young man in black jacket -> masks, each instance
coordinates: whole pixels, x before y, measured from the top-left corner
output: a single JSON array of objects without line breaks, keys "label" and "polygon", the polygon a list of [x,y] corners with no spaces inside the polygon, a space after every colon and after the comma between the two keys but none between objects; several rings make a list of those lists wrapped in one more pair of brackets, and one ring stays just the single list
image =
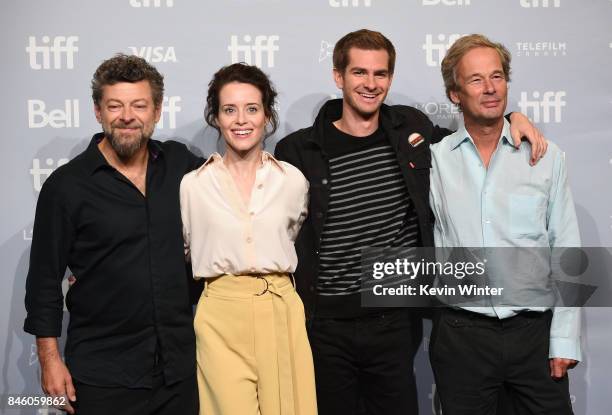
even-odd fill
[{"label": "young man in black jacket", "polygon": [[[321,109],[313,126],[298,131],[281,140],[276,147],[276,157],[299,167],[310,183],[309,215],[295,242],[299,260],[295,275],[297,287],[305,305],[316,373],[318,408],[321,415],[354,414],[362,404],[368,414],[418,414],[413,360],[423,336],[420,316],[407,308],[365,308],[361,306],[361,251],[369,247],[383,248],[433,246],[432,221],[428,201],[431,160],[429,145],[448,135],[450,131],[433,125],[425,114],[409,106],[388,106],[383,104],[394,76],[395,52],[392,43],[380,33],[363,29],[348,34],[337,42],[333,55],[335,83],[343,92],[343,99],[328,101]],[[536,156],[544,145],[540,137],[534,149]],[[530,136],[534,135],[530,122],[522,123]],[[517,113],[519,121],[526,118]]]}]

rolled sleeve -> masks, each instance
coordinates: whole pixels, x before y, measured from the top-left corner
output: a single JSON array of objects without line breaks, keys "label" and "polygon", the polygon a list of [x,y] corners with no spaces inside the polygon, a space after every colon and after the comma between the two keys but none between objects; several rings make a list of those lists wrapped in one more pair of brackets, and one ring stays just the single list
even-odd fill
[{"label": "rolled sleeve", "polygon": [[74,239],[73,227],[66,207],[67,199],[62,191],[61,180],[52,174],[42,187],[37,204],[35,218],[30,256],[30,263],[26,283],[25,305],[27,314],[24,324],[24,331],[40,337],[59,337],[61,333],[63,312],[63,295],[61,287],[61,283],[67,267],[69,253]]}]

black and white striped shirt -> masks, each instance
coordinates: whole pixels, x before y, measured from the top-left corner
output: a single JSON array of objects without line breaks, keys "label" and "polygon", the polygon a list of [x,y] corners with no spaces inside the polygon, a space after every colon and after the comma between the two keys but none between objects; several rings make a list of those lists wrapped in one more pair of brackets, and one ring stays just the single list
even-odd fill
[{"label": "black and white striped shirt", "polygon": [[369,288],[361,285],[362,267],[362,249],[373,247],[385,248],[418,246],[418,225],[416,213],[406,189],[397,158],[382,129],[367,137],[354,137],[337,130],[331,123],[325,146],[329,157],[330,175],[330,196],[326,220],[324,224],[320,249],[320,270],[317,289],[321,299],[318,310],[324,315],[330,314],[331,308],[344,309],[347,305],[345,296],[359,296],[359,292]]}]

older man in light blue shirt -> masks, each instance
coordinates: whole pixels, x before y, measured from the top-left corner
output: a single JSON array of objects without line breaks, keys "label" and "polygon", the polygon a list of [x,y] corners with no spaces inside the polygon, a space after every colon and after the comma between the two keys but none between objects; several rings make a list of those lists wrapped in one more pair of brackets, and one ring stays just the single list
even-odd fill
[{"label": "older man in light blue shirt", "polygon": [[[509,134],[509,124],[502,118],[507,102],[507,86],[510,70],[510,55],[504,47],[478,34],[461,38],[449,51],[442,65],[442,71],[449,98],[460,107],[464,115],[464,123],[457,132],[431,147],[432,159],[430,205],[435,217],[434,235],[436,247],[506,248],[505,252],[527,247],[536,252],[550,252],[548,248],[580,246],[580,239],[574,205],[567,181],[564,153],[552,143],[543,159],[535,167],[529,167],[529,149],[515,147]],[[572,414],[566,372],[581,359],[580,336],[580,316],[578,308],[558,307],[534,300],[519,304],[506,301],[502,299],[490,299],[477,307],[464,306],[443,308],[434,322],[430,355],[445,415],[470,413],[476,415],[493,413],[499,390],[504,385],[512,387],[517,404],[531,413]],[[520,281],[523,291],[548,290],[554,299],[550,280],[550,267],[524,267],[524,263],[515,263],[505,268],[490,266],[488,278],[500,287]],[[508,260],[511,256],[499,249],[496,254]]]}]

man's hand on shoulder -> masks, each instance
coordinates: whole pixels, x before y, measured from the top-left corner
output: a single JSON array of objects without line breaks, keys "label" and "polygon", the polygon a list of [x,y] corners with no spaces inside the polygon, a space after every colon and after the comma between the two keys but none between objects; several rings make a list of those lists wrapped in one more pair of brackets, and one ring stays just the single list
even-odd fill
[{"label": "man's hand on shoulder", "polygon": [[516,147],[520,147],[522,137],[526,137],[531,145],[531,153],[530,164],[533,166],[543,157],[546,152],[548,144],[545,138],[542,134],[531,122],[525,115],[514,111],[510,116],[511,121],[510,128],[512,139]]}]

